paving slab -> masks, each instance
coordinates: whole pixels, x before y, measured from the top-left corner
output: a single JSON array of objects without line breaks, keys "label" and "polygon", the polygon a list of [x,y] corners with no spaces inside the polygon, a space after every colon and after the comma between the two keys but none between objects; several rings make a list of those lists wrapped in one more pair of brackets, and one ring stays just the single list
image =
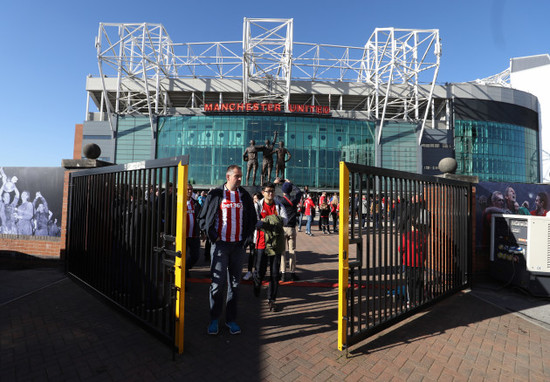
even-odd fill
[{"label": "paving slab", "polygon": [[[191,271],[186,297],[184,354],[172,358],[171,349],[118,311],[94,296],[59,270],[26,269],[24,274],[12,269],[0,272],[0,381],[51,380],[121,381],[134,380],[181,380],[210,379],[259,381],[360,380],[519,380],[542,381],[550,380],[550,332],[545,326],[524,318],[524,312],[544,305],[538,299],[519,311],[507,309],[485,295],[503,297],[501,292],[490,290],[478,293],[476,287],[456,294],[410,317],[404,321],[342,352],[337,350],[337,289],[333,287],[337,280],[337,236],[329,235],[309,237],[301,232],[298,237],[298,269],[302,283],[285,283],[280,286],[279,312],[270,312],[264,299],[254,297],[251,284],[243,282],[239,307],[240,335],[231,335],[224,326],[216,337],[207,335],[208,309],[207,265],[201,259],[197,267]],[[506,306],[511,306],[509,295]]]}]

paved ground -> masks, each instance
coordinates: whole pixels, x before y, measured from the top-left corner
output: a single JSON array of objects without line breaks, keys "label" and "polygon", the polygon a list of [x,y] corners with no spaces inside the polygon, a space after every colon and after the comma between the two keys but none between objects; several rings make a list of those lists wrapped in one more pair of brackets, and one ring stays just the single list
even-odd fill
[{"label": "paved ground", "polygon": [[[23,266],[10,265],[0,268],[0,381],[48,380],[57,381],[88,380],[92,381],[165,380],[220,380],[273,381],[440,380],[473,380],[550,381],[550,337],[547,301],[529,297],[491,283],[475,284],[472,290],[462,292],[351,348],[348,355],[337,350],[337,290],[330,287],[297,286],[287,283],[280,288],[280,313],[269,312],[263,300],[254,298],[251,285],[243,285],[239,321],[243,330],[242,335],[232,336],[224,328],[216,338],[205,334],[208,317],[207,284],[199,282],[208,274],[204,264],[190,273],[193,279],[186,294],[185,353],[173,361],[170,349],[150,334],[64,276],[60,269],[48,264],[35,267],[26,262]],[[309,238],[301,232],[298,243],[298,259],[301,276],[309,281],[335,283],[337,278],[337,237],[319,235]]]}]

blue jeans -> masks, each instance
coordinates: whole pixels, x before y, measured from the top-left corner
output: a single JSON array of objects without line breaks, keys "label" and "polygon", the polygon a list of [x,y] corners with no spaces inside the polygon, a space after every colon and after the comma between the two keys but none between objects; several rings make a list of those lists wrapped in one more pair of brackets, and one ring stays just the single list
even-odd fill
[{"label": "blue jeans", "polygon": [[219,240],[212,244],[211,254],[212,258],[211,263],[211,276],[212,280],[209,293],[210,311],[210,319],[219,319],[223,310],[223,292],[227,283],[226,312],[226,322],[234,321],[237,315],[238,289],[241,278],[243,258],[245,254],[245,250],[241,242],[226,242]]},{"label": "blue jeans", "polygon": [[307,218],[306,227],[306,233],[311,233],[311,225],[313,220],[313,216],[311,215],[307,215],[306,218]]}]

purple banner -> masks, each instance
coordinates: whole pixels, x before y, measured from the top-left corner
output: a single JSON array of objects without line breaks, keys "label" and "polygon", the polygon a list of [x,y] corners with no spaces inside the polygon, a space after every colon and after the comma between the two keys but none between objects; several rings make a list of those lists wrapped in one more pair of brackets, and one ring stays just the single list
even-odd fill
[{"label": "purple banner", "polygon": [[488,251],[490,243],[490,221],[493,213],[519,214],[530,215],[545,216],[548,211],[549,207],[550,185],[544,185],[517,183],[506,183],[482,182],[476,186],[476,247],[483,252]]}]

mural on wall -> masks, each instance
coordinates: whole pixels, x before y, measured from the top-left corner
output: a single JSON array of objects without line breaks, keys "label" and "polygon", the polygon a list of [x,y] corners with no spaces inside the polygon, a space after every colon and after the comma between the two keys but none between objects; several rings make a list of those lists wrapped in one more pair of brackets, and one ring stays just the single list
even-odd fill
[{"label": "mural on wall", "polygon": [[549,207],[550,185],[517,183],[508,183],[480,182],[476,188],[476,240],[478,249],[484,251],[489,249],[490,243],[491,228],[490,226],[492,214],[496,213],[509,214],[518,214],[540,216],[546,216],[550,218]]},{"label": "mural on wall", "polygon": [[41,168],[31,167],[0,167],[0,234],[35,236],[48,236],[59,237],[61,233],[61,221],[64,173],[64,169],[59,167],[45,167]]}]

